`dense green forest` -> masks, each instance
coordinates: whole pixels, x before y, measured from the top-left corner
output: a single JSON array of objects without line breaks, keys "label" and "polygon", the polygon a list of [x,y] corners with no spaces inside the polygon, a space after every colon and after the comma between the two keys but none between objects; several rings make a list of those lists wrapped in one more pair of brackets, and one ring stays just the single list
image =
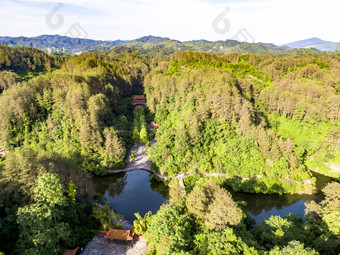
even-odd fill
[{"label": "dense green forest", "polygon": [[310,190],[314,181],[310,169],[335,176],[339,175],[339,171],[326,170],[329,165],[339,165],[340,103],[339,89],[340,79],[339,74],[340,70],[339,57],[319,57],[295,58],[232,54],[221,57],[204,53],[188,52],[171,55],[168,62],[162,61],[145,77],[145,91],[148,101],[148,105],[160,127],[156,135],[157,145],[149,149],[153,163],[161,172],[172,176],[180,172],[223,173],[230,177],[227,183],[235,189],[250,192],[289,192],[293,193]]},{"label": "dense green forest", "polygon": [[[228,185],[236,191],[266,193],[293,193],[312,192],[315,182],[311,170],[339,178],[340,153],[340,57],[335,54],[322,56],[296,55],[274,56],[234,53],[222,56],[188,51],[165,56],[122,48],[100,54],[87,53],[76,56],[52,56],[31,48],[14,48],[0,46],[0,147],[9,153],[0,157],[0,250],[8,254],[59,254],[64,248],[73,248],[86,242],[94,234],[90,230],[114,226],[119,217],[109,207],[98,207],[93,203],[97,198],[93,190],[91,176],[105,174],[107,170],[124,168],[127,149],[134,141],[150,145],[149,140],[153,134],[147,130],[147,123],[154,119],[159,127],[155,133],[156,145],[148,148],[153,168],[171,177],[183,172],[191,176],[185,179],[187,196],[183,198],[183,193],[175,179],[169,181],[171,200],[156,215],[138,219],[136,226],[149,241],[150,253],[165,254],[338,254],[340,245],[339,235],[340,193],[339,183],[330,184],[324,190],[325,198],[320,204],[312,203],[308,206],[309,219],[303,220],[293,215],[282,218],[273,217],[257,225],[244,211],[242,203],[236,204],[224,187]],[[146,94],[147,108],[134,110],[131,101],[135,94]],[[219,173],[225,176],[214,180],[198,177],[205,173]]]},{"label": "dense green forest", "polygon": [[[184,199],[180,192],[174,192],[175,188],[171,194],[170,204],[164,205],[154,216],[147,215],[135,222],[135,227],[142,231],[144,237],[149,240],[150,254],[207,254],[220,255],[241,254],[254,255],[258,254],[273,255],[302,254],[306,255],[319,254],[339,254],[340,250],[339,227],[340,205],[340,184],[335,182],[328,184],[323,190],[325,197],[319,204],[313,203],[307,205],[306,213],[311,217],[303,219],[292,214],[283,217],[273,216],[255,225],[253,220],[243,209],[243,203],[237,204],[233,201],[229,192],[223,188],[223,182],[212,179],[199,179],[188,195]],[[173,182],[173,186],[179,185]]]},{"label": "dense green forest", "polygon": [[[0,146],[10,153],[0,160],[0,228],[1,251],[13,251],[17,254],[59,254],[61,247],[74,247],[90,235],[88,229],[95,229],[96,222],[91,216],[93,197],[93,191],[90,172],[105,173],[107,169],[115,169],[124,167],[126,149],[132,141],[133,110],[131,103],[131,95],[143,93],[142,84],[143,77],[149,70],[148,65],[137,55],[123,53],[114,58],[92,54],[85,54],[80,56],[64,57],[49,56],[42,52],[31,48],[18,48],[0,47],[1,82],[0,109]],[[51,199],[37,197],[44,196],[44,189],[57,189],[61,197]],[[43,189],[37,191],[38,182],[46,182]],[[56,232],[61,237],[55,238]]]}]

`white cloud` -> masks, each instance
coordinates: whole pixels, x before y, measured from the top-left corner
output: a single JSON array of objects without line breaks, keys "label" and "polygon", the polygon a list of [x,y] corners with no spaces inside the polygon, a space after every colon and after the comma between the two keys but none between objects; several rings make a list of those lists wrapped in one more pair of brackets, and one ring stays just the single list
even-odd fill
[{"label": "white cloud", "polygon": [[[2,0],[0,12],[0,21],[2,25],[0,35],[23,36],[33,36],[43,34],[64,34],[72,24],[79,23],[88,33],[90,38],[99,39],[133,39],[145,35],[157,35],[182,40],[202,39],[215,40],[224,40],[232,37],[239,29],[244,28],[258,41],[266,42],[283,43],[315,36],[327,40],[340,41],[340,35],[335,32],[338,24],[340,24],[340,15],[336,15],[340,5],[337,0],[281,0],[240,0],[236,1],[200,0],[71,0],[62,1],[63,7],[59,8],[59,13],[63,15],[65,23],[58,29],[52,29],[47,26],[45,20],[46,16],[53,7],[57,6],[58,2],[43,0]],[[224,11],[227,6],[231,11],[225,15],[230,20],[231,27],[229,33],[221,35],[215,32],[212,27],[212,23],[215,17]]]}]

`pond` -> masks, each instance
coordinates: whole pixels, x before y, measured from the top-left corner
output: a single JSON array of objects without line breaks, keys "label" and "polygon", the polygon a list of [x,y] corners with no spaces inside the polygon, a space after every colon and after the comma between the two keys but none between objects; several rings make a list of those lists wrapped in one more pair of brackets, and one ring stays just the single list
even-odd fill
[{"label": "pond", "polygon": [[[119,213],[125,216],[125,218],[131,221],[135,220],[134,212],[139,212],[142,216],[150,210],[155,214],[163,203],[168,203],[168,188],[161,182],[150,180],[150,173],[145,171],[137,170],[103,177],[93,177],[93,182],[95,186],[95,191],[106,198],[113,208]],[[322,200],[321,190],[327,183],[331,181],[331,178],[315,173],[317,180],[317,186],[318,192],[311,195],[270,195],[242,193],[237,193],[229,189],[235,201],[243,201],[247,202],[246,210],[254,217],[257,222],[267,219],[272,215],[278,215],[283,216],[292,213],[304,217],[305,204],[313,200],[317,202]]]},{"label": "pond", "polygon": [[228,189],[232,196],[235,201],[243,201],[247,202],[246,209],[255,219],[257,223],[263,220],[268,218],[273,215],[278,215],[282,216],[286,215],[290,213],[297,215],[304,218],[305,208],[306,208],[305,203],[309,203],[312,201],[320,202],[323,198],[321,190],[326,184],[332,180],[331,178],[314,172],[314,175],[317,179],[317,192],[313,194],[309,195],[305,194],[301,195],[295,195],[285,194],[281,195],[275,194],[272,195],[260,194],[240,193],[234,192],[230,189]]},{"label": "pond", "polygon": [[109,202],[114,209],[120,214],[124,216],[127,220],[131,221],[135,220],[134,212],[139,212],[141,216],[150,211],[154,214],[158,211],[161,205],[168,202],[168,187],[163,182],[159,182],[155,180],[151,180],[150,177],[151,173],[141,170],[137,170],[133,171],[125,172],[107,176],[94,176],[93,181],[95,188],[95,192],[105,197],[107,202]]}]

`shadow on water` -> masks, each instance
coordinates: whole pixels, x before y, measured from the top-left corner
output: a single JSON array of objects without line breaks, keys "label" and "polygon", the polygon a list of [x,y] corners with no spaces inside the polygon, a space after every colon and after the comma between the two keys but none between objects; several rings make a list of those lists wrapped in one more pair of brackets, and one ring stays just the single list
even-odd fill
[{"label": "shadow on water", "polygon": [[131,221],[135,219],[134,213],[139,212],[143,217],[146,212],[151,211],[155,213],[158,211],[161,205],[168,202],[168,189],[163,182],[159,182],[155,180],[150,180],[150,173],[145,171],[137,170],[128,172],[120,173],[108,176],[93,176],[93,182],[95,187],[95,191],[106,198],[106,201],[110,203],[112,208],[113,208],[127,219]]},{"label": "shadow on water", "polygon": [[104,177],[100,176],[94,176],[93,178],[93,182],[95,186],[95,192],[103,196],[104,196],[105,193],[109,193],[107,194],[112,197],[119,196],[124,190],[124,188],[127,182],[127,176],[125,172],[124,172],[113,175]]},{"label": "shadow on water", "polygon": [[314,201],[318,202],[322,200],[323,196],[321,190],[326,184],[332,180],[330,177],[325,176],[315,173],[313,174],[317,179],[317,192],[313,194],[309,195],[305,194],[301,195],[292,195],[286,194],[282,195],[274,194],[273,195],[241,193],[233,192],[230,188],[229,190],[232,196],[235,201],[243,201],[247,202],[246,210],[255,218],[256,222],[259,222],[263,220],[268,218],[273,215],[278,215],[283,216],[292,213],[301,217],[304,218],[305,203],[309,203],[310,201]]}]

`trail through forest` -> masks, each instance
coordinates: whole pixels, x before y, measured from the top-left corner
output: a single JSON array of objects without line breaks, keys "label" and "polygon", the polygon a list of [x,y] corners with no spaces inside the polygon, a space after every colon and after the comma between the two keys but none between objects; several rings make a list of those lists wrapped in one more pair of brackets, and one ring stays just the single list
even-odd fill
[{"label": "trail through forest", "polygon": [[[146,150],[147,146],[145,144],[137,143],[139,144],[134,144],[129,150],[126,157],[127,165],[124,169],[114,170],[107,170],[108,174],[115,174],[117,173],[130,171],[137,170],[145,170],[155,174],[160,178],[165,180],[169,177],[165,175],[162,175],[151,169],[151,163],[149,159],[149,155],[147,155]],[[135,152],[135,156],[134,156],[132,161],[129,160],[133,151]],[[153,140],[151,142],[151,146],[153,146],[156,142],[157,141]]]}]

